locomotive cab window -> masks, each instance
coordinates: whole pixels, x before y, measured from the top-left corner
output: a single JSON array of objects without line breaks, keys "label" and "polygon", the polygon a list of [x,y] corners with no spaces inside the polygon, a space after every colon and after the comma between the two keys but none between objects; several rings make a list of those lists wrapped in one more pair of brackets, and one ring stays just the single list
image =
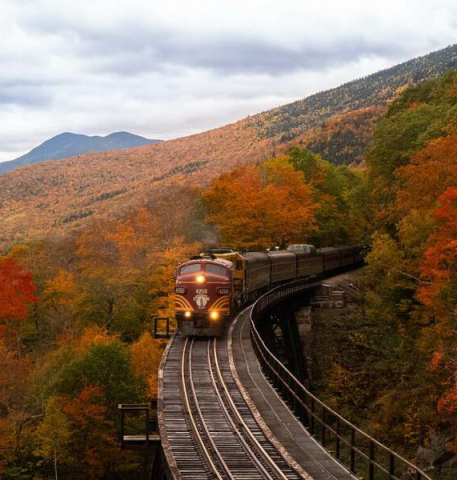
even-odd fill
[{"label": "locomotive cab window", "polygon": [[206,264],[205,266],[205,270],[210,273],[212,273],[216,275],[225,276],[227,275],[226,269],[218,265],[212,264]]},{"label": "locomotive cab window", "polygon": [[198,264],[193,264],[187,265],[181,268],[180,274],[186,274],[195,273],[201,271],[201,264],[197,263]]}]

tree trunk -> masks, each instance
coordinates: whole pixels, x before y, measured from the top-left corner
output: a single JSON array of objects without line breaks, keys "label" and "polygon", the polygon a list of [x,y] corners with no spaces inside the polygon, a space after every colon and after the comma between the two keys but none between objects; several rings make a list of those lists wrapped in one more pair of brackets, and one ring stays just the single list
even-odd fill
[{"label": "tree trunk", "polygon": [[114,318],[114,308],[115,300],[113,299],[107,299],[107,318],[105,324],[106,327],[108,331],[110,331],[111,325]]},{"label": "tree trunk", "polygon": [[55,476],[55,480],[58,480],[57,463],[57,458],[56,447],[54,447],[54,468]]}]

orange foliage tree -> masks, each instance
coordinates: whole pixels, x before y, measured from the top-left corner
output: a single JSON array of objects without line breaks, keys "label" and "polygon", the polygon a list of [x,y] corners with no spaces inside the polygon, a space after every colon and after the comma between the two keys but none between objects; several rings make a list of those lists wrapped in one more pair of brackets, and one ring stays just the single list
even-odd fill
[{"label": "orange foliage tree", "polygon": [[455,160],[457,156],[457,133],[453,133],[444,137],[440,137],[431,141],[428,145],[416,154],[406,166],[398,168],[395,174],[401,182],[401,187],[398,192],[396,208],[397,212],[405,214],[411,209],[428,210],[435,207],[438,197],[449,188],[457,185],[457,164]]},{"label": "orange foliage tree", "polygon": [[222,243],[242,249],[263,248],[275,245],[283,245],[287,242],[305,242],[317,228],[314,213],[317,206],[313,201],[310,189],[304,182],[303,173],[295,171],[285,155],[268,160],[259,166],[250,165],[239,168],[223,175],[212,183],[210,188],[202,194],[207,208],[207,220],[218,227],[221,237]]}]

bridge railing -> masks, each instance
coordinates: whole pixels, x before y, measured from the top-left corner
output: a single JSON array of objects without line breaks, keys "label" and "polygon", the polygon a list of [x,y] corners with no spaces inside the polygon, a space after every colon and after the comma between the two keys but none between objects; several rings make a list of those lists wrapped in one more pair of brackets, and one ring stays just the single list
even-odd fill
[{"label": "bridge railing", "polygon": [[300,280],[274,289],[258,299],[251,310],[251,338],[254,349],[264,372],[292,409],[305,425],[311,434],[332,454],[342,463],[348,467],[352,473],[360,475],[369,480],[403,480],[407,479],[424,480],[433,480],[427,474],[392,450],[382,444],[344,418],[316,397],[297,379],[267,347],[257,329],[256,323],[267,310],[286,299],[302,292],[318,287],[320,282]]}]

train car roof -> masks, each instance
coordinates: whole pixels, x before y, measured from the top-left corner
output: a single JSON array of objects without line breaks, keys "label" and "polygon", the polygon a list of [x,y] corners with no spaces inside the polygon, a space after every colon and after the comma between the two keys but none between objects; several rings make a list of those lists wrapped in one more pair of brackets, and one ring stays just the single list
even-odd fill
[{"label": "train car roof", "polygon": [[294,253],[293,254],[298,256],[299,257],[309,257],[316,256],[316,249],[312,250],[314,251],[290,251],[290,253]]},{"label": "train car roof", "polygon": [[267,253],[263,252],[246,252],[242,254],[243,258],[248,262],[262,261],[269,260]]},{"label": "train car roof", "polygon": [[267,253],[268,256],[273,257],[277,257],[286,256],[290,257],[291,256],[295,256],[295,252],[293,252],[285,250],[274,250],[276,251],[271,251]]},{"label": "train car roof", "polygon": [[336,253],[334,252],[339,252],[339,249],[335,247],[323,247],[323,248],[316,249],[318,253],[327,254]]},{"label": "train car roof", "polygon": [[292,244],[288,246],[286,250],[294,252],[294,253],[299,252],[311,253],[316,251],[316,247],[314,245],[310,244]]},{"label": "train car roof", "polygon": [[340,247],[339,246],[339,250],[355,250],[356,248],[356,247],[349,245],[344,245]]}]

